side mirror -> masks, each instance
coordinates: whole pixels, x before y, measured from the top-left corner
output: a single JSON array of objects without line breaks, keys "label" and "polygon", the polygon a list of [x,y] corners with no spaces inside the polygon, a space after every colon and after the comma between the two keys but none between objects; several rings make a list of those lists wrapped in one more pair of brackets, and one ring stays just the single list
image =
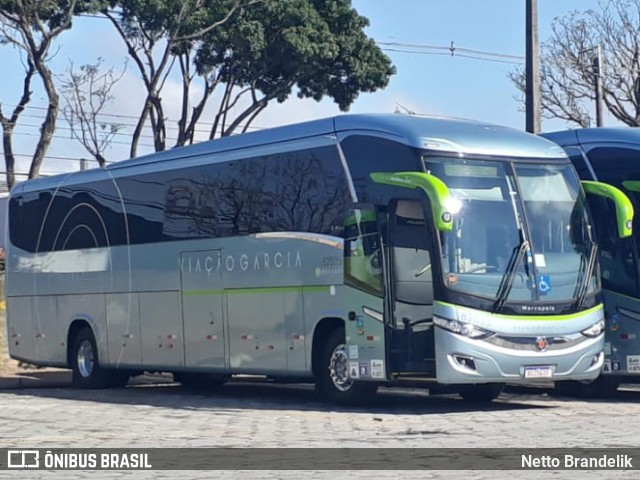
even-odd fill
[{"label": "side mirror", "polygon": [[616,221],[618,229],[618,234],[620,238],[630,237],[632,233],[632,224],[634,212],[632,203],[626,195],[619,189],[606,183],[593,181],[582,181],[581,183],[584,190],[587,194],[591,194],[603,197],[613,201],[615,206],[616,214]]},{"label": "side mirror", "polygon": [[399,172],[395,173],[383,172],[375,172],[370,174],[371,179],[376,183],[390,185],[405,188],[414,189],[418,188],[424,191],[427,195],[431,203],[433,215],[434,224],[439,231],[451,231],[453,227],[453,216],[456,212],[456,206],[459,210],[459,203],[451,195],[447,186],[443,181],[432,175],[420,172]]}]

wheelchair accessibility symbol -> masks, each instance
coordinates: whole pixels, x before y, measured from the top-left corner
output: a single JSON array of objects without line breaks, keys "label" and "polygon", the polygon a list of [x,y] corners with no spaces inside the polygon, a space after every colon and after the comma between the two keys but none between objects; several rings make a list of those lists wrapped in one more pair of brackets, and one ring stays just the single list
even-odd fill
[{"label": "wheelchair accessibility symbol", "polygon": [[551,291],[551,283],[550,276],[548,275],[539,275],[538,280],[538,288],[541,294],[545,295]]}]

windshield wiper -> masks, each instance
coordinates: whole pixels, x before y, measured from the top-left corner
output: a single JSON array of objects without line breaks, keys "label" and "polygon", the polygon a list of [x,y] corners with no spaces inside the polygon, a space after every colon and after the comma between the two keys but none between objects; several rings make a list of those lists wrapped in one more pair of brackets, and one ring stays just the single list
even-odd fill
[{"label": "windshield wiper", "polygon": [[[516,273],[525,253],[529,248],[529,242],[522,238],[520,244],[513,249],[511,256],[507,265],[505,273],[499,286],[496,295],[496,300],[493,307],[494,313],[501,310],[512,288]],[[528,267],[527,269],[527,273],[529,276]]]},{"label": "windshield wiper", "polygon": [[591,249],[586,269],[581,268],[580,271],[581,276],[578,280],[579,284],[575,304],[577,310],[581,309],[586,298],[596,262],[598,246],[595,242],[591,241]]}]

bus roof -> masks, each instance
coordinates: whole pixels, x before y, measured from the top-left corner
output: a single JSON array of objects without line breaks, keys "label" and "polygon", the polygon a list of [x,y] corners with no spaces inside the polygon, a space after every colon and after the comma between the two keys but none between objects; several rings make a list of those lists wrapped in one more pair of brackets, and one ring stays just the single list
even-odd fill
[{"label": "bus roof", "polygon": [[[418,148],[435,151],[535,159],[567,159],[563,150],[554,143],[537,136],[516,129],[476,121],[439,117],[416,116],[396,114],[349,114],[242,134],[163,151],[112,164],[105,169],[118,176],[127,168],[163,164],[159,169],[171,169],[175,160],[285,142],[326,135],[334,135],[347,132],[376,133],[397,137],[403,143]],[[49,187],[61,183],[57,176],[27,181],[24,188],[25,192]],[[73,173],[74,183],[91,181],[104,176],[104,168]]]},{"label": "bus roof", "polygon": [[564,152],[554,144],[516,129],[474,121],[440,117],[415,116],[394,114],[350,114],[241,134],[156,153],[111,165],[109,169],[118,169],[145,163],[168,161],[189,156],[196,156],[323,135],[329,135],[349,131],[356,131],[386,134],[399,137],[400,141],[415,147],[428,149],[437,145],[437,149],[465,153],[534,158],[565,158]]},{"label": "bus roof", "polygon": [[594,127],[592,128],[574,129],[555,132],[551,132],[543,134],[544,137],[555,142],[560,145],[565,146],[607,142],[608,143],[623,143],[640,144],[640,129],[631,127]]}]

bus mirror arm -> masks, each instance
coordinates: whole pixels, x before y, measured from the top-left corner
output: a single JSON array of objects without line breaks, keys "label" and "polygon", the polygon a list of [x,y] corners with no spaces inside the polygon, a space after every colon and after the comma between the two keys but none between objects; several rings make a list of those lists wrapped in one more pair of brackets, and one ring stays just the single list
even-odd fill
[{"label": "bus mirror arm", "polygon": [[451,231],[453,228],[453,219],[458,202],[454,201],[450,192],[446,184],[436,176],[422,172],[398,172],[394,173],[384,172],[374,172],[370,174],[371,180],[375,183],[382,184],[411,189],[420,189],[426,194],[430,202],[433,216],[433,221],[436,228],[441,231]]},{"label": "bus mirror arm", "polygon": [[615,206],[617,227],[619,237],[623,238],[631,236],[632,232],[632,225],[634,213],[633,205],[625,193],[613,186],[606,183],[594,181],[582,181],[581,183],[583,188],[586,193],[606,198],[614,202]]}]

